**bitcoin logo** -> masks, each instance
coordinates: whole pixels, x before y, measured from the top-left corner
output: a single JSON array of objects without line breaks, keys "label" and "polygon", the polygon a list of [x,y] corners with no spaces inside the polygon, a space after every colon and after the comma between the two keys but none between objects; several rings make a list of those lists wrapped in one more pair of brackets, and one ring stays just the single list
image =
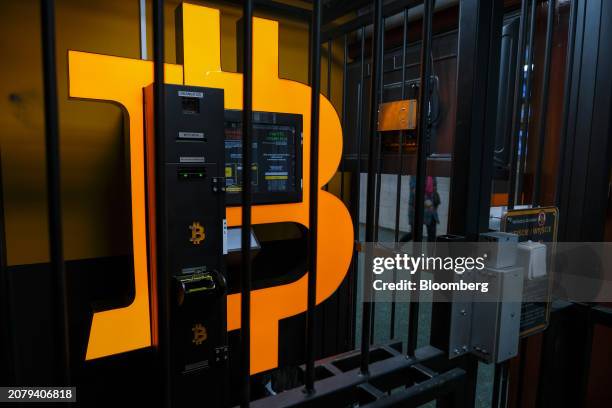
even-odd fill
[{"label": "bitcoin logo", "polygon": [[[70,97],[117,102],[128,114],[130,150],[135,297],[130,305],[116,309],[96,311],[93,317],[87,350],[87,360],[150,346],[158,340],[151,338],[147,241],[146,206],[144,169],[143,88],[153,82],[153,62],[148,61],[73,51],[68,52]],[[253,110],[258,111],[301,114],[303,122],[303,153],[301,158],[303,179],[303,200],[297,203],[254,205],[252,209],[252,224],[292,222],[309,229],[310,109],[311,89],[305,84],[279,77],[279,24],[275,21],[253,18]],[[339,117],[329,100],[320,95],[320,133],[326,136],[320,140],[317,191],[319,208],[317,254],[318,269],[316,303],[320,304],[332,295],[345,279],[351,259],[354,243],[352,219],[343,202],[323,188],[336,173],[342,153],[342,130]],[[242,109],[242,74],[223,71],[221,65],[221,11],[183,2],[177,42],[182,45],[183,53],[177,60],[181,65],[165,64],[166,83],[225,89],[225,109]],[[251,293],[251,374],[274,369],[279,363],[279,322],[307,311],[307,272],[297,280],[286,284],[254,289]],[[227,295],[227,326],[229,332],[241,329],[240,308],[240,293]],[[228,207],[226,211],[227,225],[233,227],[241,226],[241,207]],[[191,238],[202,242],[205,230],[191,229]],[[123,336],[116,336],[117,330],[121,330]]]},{"label": "bitcoin logo", "polygon": [[199,245],[205,238],[204,227],[200,225],[200,223],[195,221],[188,227],[191,231],[191,235],[190,242],[191,242],[195,245]]},{"label": "bitcoin logo", "polygon": [[192,343],[196,345],[201,345],[207,338],[207,333],[206,329],[202,324],[198,323],[194,325],[192,329],[193,335]]}]

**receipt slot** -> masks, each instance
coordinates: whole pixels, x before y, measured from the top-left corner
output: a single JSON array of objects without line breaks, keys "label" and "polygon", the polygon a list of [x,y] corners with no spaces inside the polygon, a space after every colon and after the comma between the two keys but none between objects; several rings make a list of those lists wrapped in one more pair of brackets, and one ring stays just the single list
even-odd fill
[{"label": "receipt slot", "polygon": [[[150,280],[153,285],[160,279],[165,279],[170,288],[170,327],[171,395],[174,406],[182,407],[197,403],[212,407],[225,405],[227,400],[228,354],[227,340],[226,281],[224,255],[226,244],[224,158],[224,90],[207,88],[175,85],[165,85],[164,113],[164,131],[162,135],[154,135],[153,85],[144,88],[145,102],[147,204],[149,261],[151,274]],[[156,316],[156,289],[152,288],[152,316]],[[153,340],[158,345],[157,328],[161,322],[153,321]],[[160,251],[164,260],[164,265],[156,264]],[[158,162],[158,152],[162,152],[162,163]],[[157,237],[161,234],[164,242],[158,243]]]}]

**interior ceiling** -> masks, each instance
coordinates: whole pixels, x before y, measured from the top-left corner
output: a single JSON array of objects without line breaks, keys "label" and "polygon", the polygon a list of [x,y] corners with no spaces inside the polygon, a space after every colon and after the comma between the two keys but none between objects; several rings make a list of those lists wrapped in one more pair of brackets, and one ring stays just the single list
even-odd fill
[{"label": "interior ceiling", "polygon": [[[322,0],[323,7],[323,11],[322,15],[324,24],[328,23],[352,12],[356,12],[357,16],[371,11],[373,6],[373,0]],[[439,11],[458,4],[460,0],[435,0],[435,10]],[[419,19],[423,13],[423,4],[409,9],[409,20]],[[300,3],[303,3],[305,7],[311,8],[312,0],[296,0]],[[393,26],[395,22],[392,18],[387,21],[386,27]],[[384,0],[384,5],[390,4],[398,0]]]}]

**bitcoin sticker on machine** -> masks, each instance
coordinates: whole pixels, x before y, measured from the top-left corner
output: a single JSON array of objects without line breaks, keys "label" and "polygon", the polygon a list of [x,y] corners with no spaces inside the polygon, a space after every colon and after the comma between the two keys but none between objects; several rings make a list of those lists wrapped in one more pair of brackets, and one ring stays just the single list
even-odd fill
[{"label": "bitcoin sticker on machine", "polygon": [[[151,260],[147,253],[147,238],[145,158],[143,119],[143,89],[153,82],[153,63],[148,61],[73,51],[69,51],[69,96],[75,98],[111,101],[120,105],[127,114],[129,133],[132,229],[135,293],[132,303],[126,307],[94,312],[86,354],[88,360],[154,345],[155,329],[151,322],[150,302],[154,301],[150,288],[149,271]],[[266,184],[268,191],[254,189],[253,224],[292,222],[309,228],[310,108],[311,90],[307,85],[278,77],[278,54],[279,24],[275,21],[254,17],[253,22],[253,110],[261,113],[263,119],[272,114],[272,119],[256,125],[254,136],[275,142],[280,137],[288,137],[283,144],[292,148],[298,145],[300,154],[287,170],[255,168],[257,179]],[[342,202],[321,188],[332,178],[339,164],[342,150],[342,132],[339,117],[328,99],[320,95],[320,134],[326,136],[320,139],[318,194],[319,209],[317,255],[318,274],[316,303],[321,303],[335,292],[345,277],[350,263],[354,239],[352,222],[348,211]],[[181,54],[177,56],[178,65],[165,64],[165,80],[167,84],[223,89],[226,123],[231,123],[232,112],[242,110],[242,74],[221,70],[220,10],[185,3],[179,6],[177,41],[182,43]],[[307,273],[291,283],[253,290],[251,296],[251,374],[278,367],[279,325],[280,320],[306,312]],[[200,221],[191,219],[184,233],[193,247],[215,239]],[[240,329],[240,293],[227,295],[227,331]],[[239,227],[241,222],[241,209],[228,192],[226,209],[227,227]],[[280,186],[287,190],[290,199],[276,202],[269,191]],[[239,169],[226,159],[224,175],[231,178]],[[193,340],[201,341],[203,331],[193,331]],[[292,126],[300,118],[301,136]],[[291,180],[301,179],[299,185],[291,185]],[[231,145],[226,139],[226,154]],[[258,147],[265,148],[263,141]]]}]

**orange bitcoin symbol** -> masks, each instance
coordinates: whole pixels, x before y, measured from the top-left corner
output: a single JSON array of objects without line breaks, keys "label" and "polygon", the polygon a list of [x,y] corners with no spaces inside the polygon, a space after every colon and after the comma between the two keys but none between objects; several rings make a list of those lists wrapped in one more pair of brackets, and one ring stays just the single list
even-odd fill
[{"label": "orange bitcoin symbol", "polygon": [[191,231],[191,236],[189,240],[189,241],[195,245],[199,245],[200,243],[204,241],[205,238],[204,227],[199,224],[201,223],[195,221],[188,227]]},{"label": "orange bitcoin symbol", "polygon": [[[143,105],[142,88],[152,83],[152,62],[69,51],[70,97],[116,101],[127,110],[130,126],[134,263],[136,294],[134,303],[128,307],[95,313],[88,344],[87,359],[100,357],[150,345],[145,220],[142,130]],[[298,203],[253,206],[252,223],[257,224],[284,222],[295,222],[308,228],[310,145],[310,105],[311,89],[305,84],[278,78],[278,22],[255,17],[253,24],[253,109],[259,111],[301,114],[303,119],[303,201]],[[320,132],[319,161],[318,199],[319,207],[317,258],[318,274],[316,303],[320,303],[332,295],[346,276],[353,249],[353,225],[349,214],[343,202],[321,188],[333,177],[339,164],[342,150],[342,131],[339,118],[329,100],[320,96]],[[225,109],[242,109],[242,75],[221,70],[220,10],[184,3],[182,7],[182,66],[166,65],[166,82],[225,89]],[[307,274],[295,281],[288,284],[253,290],[251,298],[251,373],[257,373],[278,367],[278,332],[280,320],[306,311]],[[228,296],[228,330],[240,329],[240,293]],[[227,208],[228,226],[239,226],[241,222],[241,208]],[[114,336],[119,328],[126,336]]]},{"label": "orange bitcoin symbol", "polygon": [[196,345],[201,345],[207,338],[207,333],[206,329],[203,325],[198,323],[192,328],[193,336],[192,342]]}]

